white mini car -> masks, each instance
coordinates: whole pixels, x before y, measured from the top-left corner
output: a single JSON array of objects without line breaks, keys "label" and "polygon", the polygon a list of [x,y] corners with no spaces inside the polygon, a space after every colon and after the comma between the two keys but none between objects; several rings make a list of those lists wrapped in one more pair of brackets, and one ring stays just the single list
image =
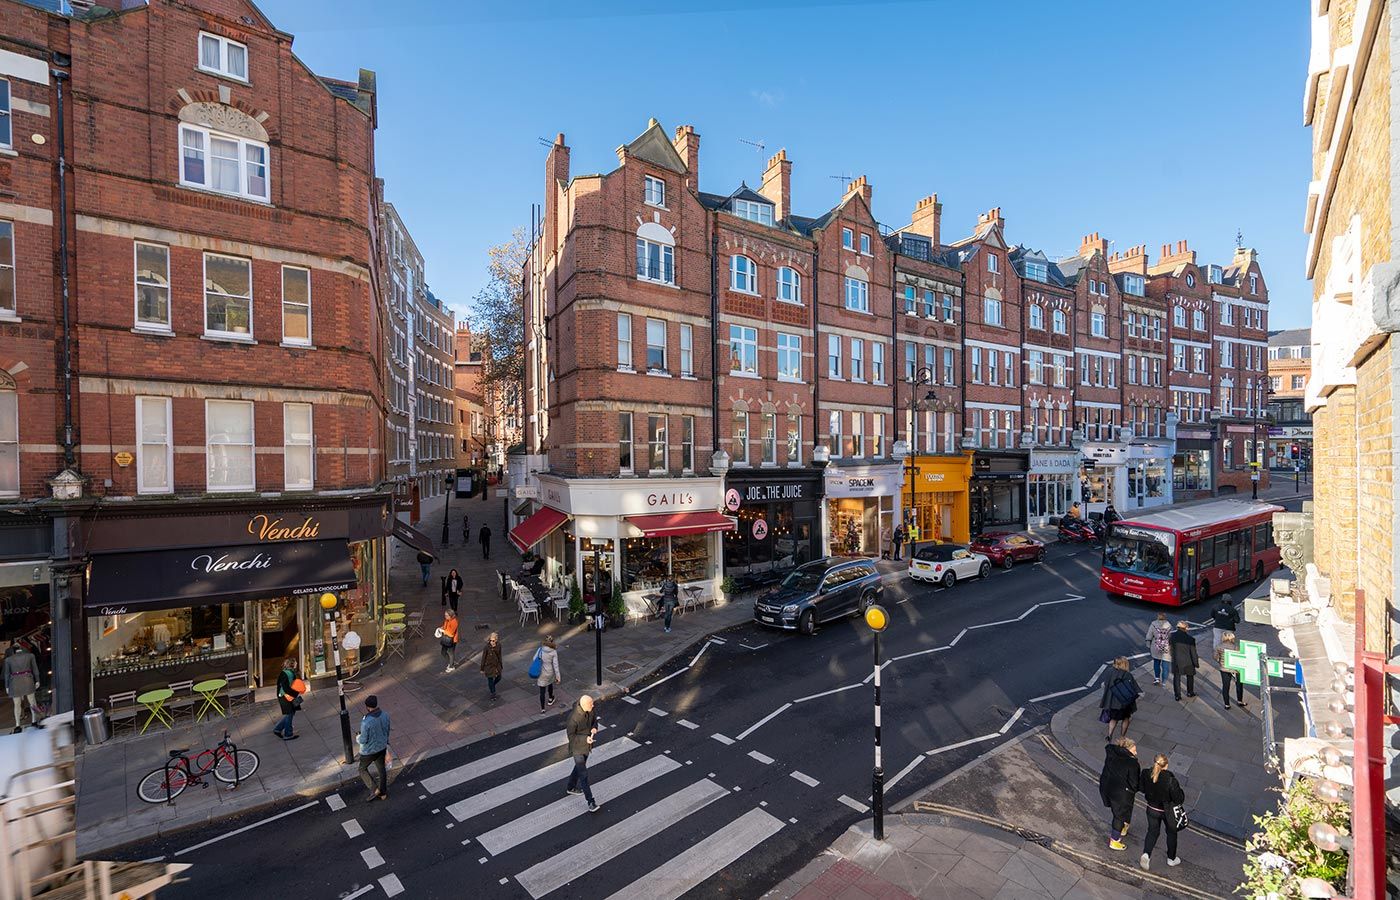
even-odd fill
[{"label": "white mini car", "polygon": [[952,544],[929,543],[916,545],[909,561],[909,576],[914,579],[940,583],[946,588],[952,588],[957,581],[973,577],[986,578],[992,570],[990,559],[962,545]]}]

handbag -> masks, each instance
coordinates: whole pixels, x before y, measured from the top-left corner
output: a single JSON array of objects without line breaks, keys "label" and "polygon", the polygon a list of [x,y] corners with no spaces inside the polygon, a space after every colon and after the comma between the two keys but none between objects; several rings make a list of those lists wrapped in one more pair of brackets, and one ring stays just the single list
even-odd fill
[{"label": "handbag", "polygon": [[454,646],[455,642],[451,635],[444,633],[440,635],[440,643],[442,647],[447,648]]},{"label": "handbag", "polygon": [[536,650],[536,652],[529,667],[527,675],[531,678],[538,678],[542,671],[542,648]]},{"label": "handbag", "polygon": [[1099,721],[1102,723],[1108,723],[1111,719],[1109,710],[1105,708],[1101,710],[1099,717]]},{"label": "handbag", "polygon": [[1181,831],[1187,829],[1190,824],[1188,817],[1183,805],[1177,804],[1172,806],[1170,811],[1177,831]]}]

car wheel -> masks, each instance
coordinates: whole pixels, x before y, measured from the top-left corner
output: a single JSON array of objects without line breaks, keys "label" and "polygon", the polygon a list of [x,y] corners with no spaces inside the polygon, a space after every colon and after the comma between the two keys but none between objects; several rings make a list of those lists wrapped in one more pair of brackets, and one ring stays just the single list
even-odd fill
[{"label": "car wheel", "polygon": [[956,585],[956,575],[951,569],[945,573],[942,579],[943,588],[950,589]]},{"label": "car wheel", "polygon": [[1036,561],[1043,561],[1046,557],[1047,553],[1045,547],[1039,548],[1035,557]]},{"label": "car wheel", "polygon": [[988,577],[992,568],[988,562],[983,562],[979,568],[978,577],[984,579]]},{"label": "car wheel", "polygon": [[874,601],[873,593],[867,592],[862,595],[857,609],[855,614],[863,618]]},{"label": "car wheel", "polygon": [[1003,559],[1001,565],[1003,569],[1008,570],[1012,569],[1015,564],[1015,559],[1009,552]]},{"label": "car wheel", "polygon": [[803,612],[799,618],[798,628],[801,633],[809,636],[814,634],[816,624],[814,611],[809,609]]}]

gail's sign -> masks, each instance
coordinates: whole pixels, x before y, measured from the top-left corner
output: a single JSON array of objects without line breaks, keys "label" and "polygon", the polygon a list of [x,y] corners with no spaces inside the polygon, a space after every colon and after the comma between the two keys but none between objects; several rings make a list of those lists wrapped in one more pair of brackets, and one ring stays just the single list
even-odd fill
[{"label": "gail's sign", "polygon": [[695,503],[695,495],[688,491],[674,491],[672,492],[654,492],[647,495],[647,505],[653,507],[661,506],[674,507],[693,507]]}]

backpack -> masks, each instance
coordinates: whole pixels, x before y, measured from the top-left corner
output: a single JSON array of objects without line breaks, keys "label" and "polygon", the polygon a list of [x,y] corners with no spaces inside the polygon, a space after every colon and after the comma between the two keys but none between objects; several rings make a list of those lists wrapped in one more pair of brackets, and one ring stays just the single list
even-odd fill
[{"label": "backpack", "polygon": [[533,678],[538,678],[542,671],[542,647],[536,651],[528,670],[528,677]]},{"label": "backpack", "polygon": [[1140,695],[1140,691],[1136,690],[1133,683],[1126,677],[1117,677],[1110,685],[1110,692],[1113,699],[1121,706],[1125,706],[1134,701]]},{"label": "backpack", "polygon": [[1159,627],[1154,629],[1154,633],[1152,647],[1154,652],[1160,654],[1164,654],[1168,651],[1170,633],[1169,629]]}]

